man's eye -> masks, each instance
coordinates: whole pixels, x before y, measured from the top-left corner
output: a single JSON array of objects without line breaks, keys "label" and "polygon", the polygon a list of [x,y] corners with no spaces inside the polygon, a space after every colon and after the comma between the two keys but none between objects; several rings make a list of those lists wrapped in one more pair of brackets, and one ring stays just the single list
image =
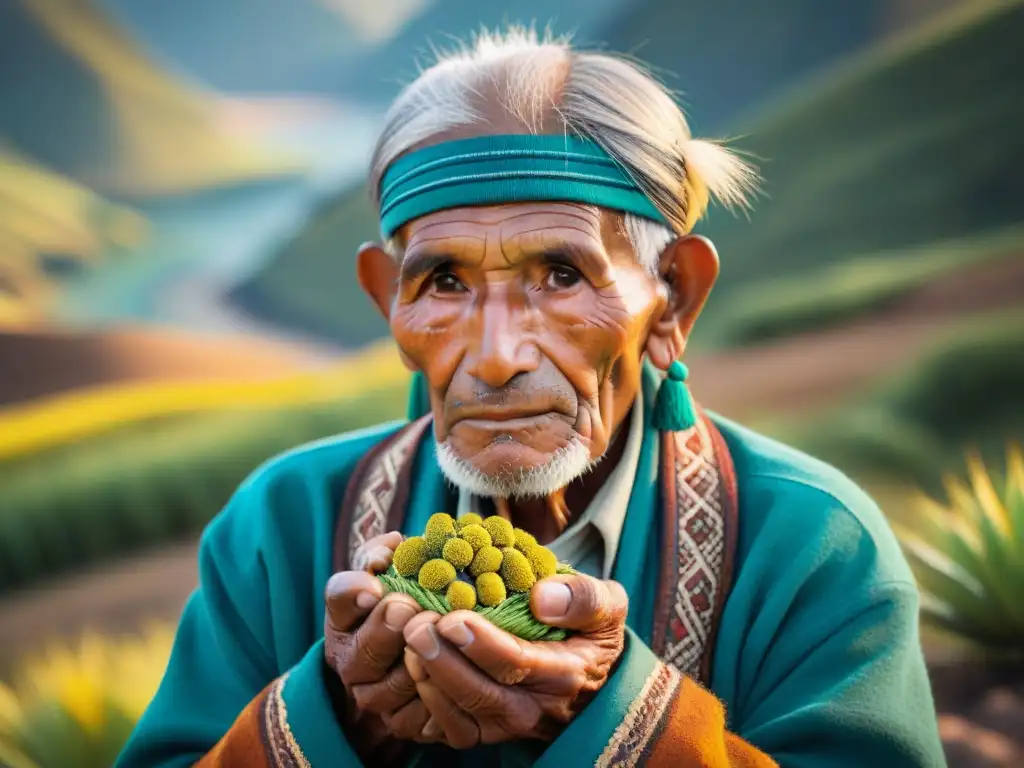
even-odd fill
[{"label": "man's eye", "polygon": [[581,274],[576,270],[571,267],[560,265],[556,265],[551,267],[546,279],[546,287],[553,290],[564,290],[572,287],[579,283],[582,278]]},{"label": "man's eye", "polygon": [[449,271],[443,271],[435,274],[432,279],[433,287],[436,291],[443,293],[458,293],[465,292],[466,288],[463,283],[459,280],[455,274]]}]

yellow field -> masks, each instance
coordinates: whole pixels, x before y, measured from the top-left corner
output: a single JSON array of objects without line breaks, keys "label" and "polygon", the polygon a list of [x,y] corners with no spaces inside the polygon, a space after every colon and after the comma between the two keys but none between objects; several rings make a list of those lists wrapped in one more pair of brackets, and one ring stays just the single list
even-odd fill
[{"label": "yellow field", "polygon": [[6,460],[81,439],[126,424],[176,414],[244,408],[274,408],[344,399],[401,381],[409,375],[390,342],[381,342],[322,371],[255,382],[226,381],[194,383],[164,382],[112,385],[58,395],[0,411],[0,461]]}]

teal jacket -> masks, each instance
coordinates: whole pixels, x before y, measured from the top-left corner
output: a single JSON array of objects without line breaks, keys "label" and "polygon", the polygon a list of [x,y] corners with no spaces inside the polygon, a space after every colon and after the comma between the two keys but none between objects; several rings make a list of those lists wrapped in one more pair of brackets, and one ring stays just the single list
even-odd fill
[{"label": "teal jacket", "polygon": [[[727,729],[786,766],[805,768],[945,766],[918,630],[918,594],[909,568],[882,513],[865,493],[834,468],[715,416],[732,455],[739,488],[739,534],[732,589],[721,618],[711,677],[713,693],[725,707]],[[252,474],[203,534],[199,556],[200,586],[187,602],[164,680],[117,763],[117,768],[148,768],[191,765],[214,747],[244,710],[273,680],[287,674],[280,691],[290,733],[312,766],[360,765],[335,717],[328,694],[322,644],[324,586],[330,575],[335,520],[348,478],[360,457],[400,424],[391,424],[310,444],[270,461]],[[639,635],[629,631],[624,657],[599,694],[554,743],[529,753],[516,744],[460,756],[471,764],[569,766],[594,765],[658,662]],[[430,445],[419,456],[414,496],[429,497],[443,486]],[[420,754],[418,765],[434,764],[433,751]],[[460,760],[449,753],[436,762],[450,767]],[[438,511],[433,498],[425,498],[423,510]]]}]

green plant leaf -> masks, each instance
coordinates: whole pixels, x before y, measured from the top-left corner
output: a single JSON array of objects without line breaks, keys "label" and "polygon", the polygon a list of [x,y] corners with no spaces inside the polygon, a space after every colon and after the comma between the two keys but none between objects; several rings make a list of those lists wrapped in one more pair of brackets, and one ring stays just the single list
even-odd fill
[{"label": "green plant leaf", "polygon": [[1019,596],[1024,585],[1024,476],[1019,447],[1010,448],[1007,464],[1006,483],[996,483],[977,457],[970,460],[970,484],[955,479],[947,483],[947,504],[928,501],[922,508],[924,515],[914,531],[903,525],[894,527],[917,577],[922,593],[922,616],[928,622],[996,654],[1024,647],[1024,603]]}]

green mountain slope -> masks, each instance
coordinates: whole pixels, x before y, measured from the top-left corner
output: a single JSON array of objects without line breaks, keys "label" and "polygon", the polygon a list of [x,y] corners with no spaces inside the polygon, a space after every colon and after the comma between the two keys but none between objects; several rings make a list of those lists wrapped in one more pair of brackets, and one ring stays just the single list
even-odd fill
[{"label": "green mountain slope", "polygon": [[291,159],[274,156],[246,139],[226,133],[217,118],[215,97],[205,94],[160,68],[115,24],[88,0],[22,0],[0,4],[0,81],[0,139],[55,172],[80,182],[102,194],[119,198],[186,193],[194,190],[291,173],[300,169]]},{"label": "green mountain slope", "polygon": [[326,201],[319,210],[313,213],[306,227],[282,247],[264,269],[232,292],[231,299],[248,311],[270,322],[294,328],[344,346],[358,346],[387,335],[388,329],[375,307],[362,291],[355,277],[355,255],[361,243],[379,238],[376,214],[364,187],[360,186],[338,198]]},{"label": "green mountain slope", "polygon": [[[714,316],[737,289],[768,277],[781,277],[864,254],[969,236],[1016,223],[1024,200],[1024,177],[1009,170],[1024,165],[1024,66],[1018,52],[1024,33],[1024,1],[972,4],[971,12],[908,37],[800,89],[771,113],[740,127],[746,137],[738,145],[760,157],[767,191],[749,222],[718,211],[699,230],[715,239],[723,258],[723,275],[707,311]],[[306,230],[284,246],[264,271],[235,291],[234,298],[257,315],[348,344],[361,343],[387,332],[354,280],[353,257],[360,242],[376,237],[376,219],[361,188],[324,205]]]},{"label": "green mountain slope", "polygon": [[749,221],[717,213],[701,230],[717,242],[723,261],[719,298],[738,286],[867,253],[901,248],[983,232],[1020,222],[1024,197],[1024,176],[1013,170],[1024,166],[1024,61],[1019,52],[1024,33],[1024,1],[989,3],[987,12],[956,15],[899,46],[883,50],[834,73],[827,74],[772,113],[744,127],[743,148],[761,158],[766,193]]}]

